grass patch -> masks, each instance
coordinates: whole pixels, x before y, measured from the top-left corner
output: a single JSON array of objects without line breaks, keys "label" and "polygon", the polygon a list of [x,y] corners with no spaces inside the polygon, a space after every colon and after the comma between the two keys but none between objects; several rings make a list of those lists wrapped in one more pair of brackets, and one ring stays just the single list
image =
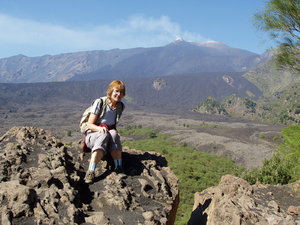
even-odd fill
[{"label": "grass patch", "polygon": [[[234,164],[233,161],[227,158],[218,157],[214,155],[200,152],[190,147],[186,144],[180,145],[175,141],[169,139],[172,135],[161,134],[152,129],[144,128],[135,128],[131,127],[130,130],[128,127],[119,130],[122,135],[138,136],[138,140],[126,141],[122,145],[143,151],[152,151],[160,153],[164,155],[168,162],[168,166],[172,168],[179,180],[180,198],[180,202],[175,223],[175,224],[180,225],[187,224],[191,214],[194,201],[194,193],[199,192],[209,187],[218,185],[221,177],[226,174],[232,174],[237,176],[241,174],[242,169]],[[155,133],[157,135],[151,138],[151,134]],[[141,135],[146,138],[141,139]]]}]

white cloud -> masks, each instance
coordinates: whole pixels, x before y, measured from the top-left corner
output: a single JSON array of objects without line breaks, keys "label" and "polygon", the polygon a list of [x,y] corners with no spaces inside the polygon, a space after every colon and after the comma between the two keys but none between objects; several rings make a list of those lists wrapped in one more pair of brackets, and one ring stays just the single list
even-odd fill
[{"label": "white cloud", "polygon": [[100,25],[86,29],[74,28],[69,28],[55,24],[43,23],[35,21],[17,18],[4,14],[0,14],[0,46],[1,50],[0,57],[6,57],[11,55],[22,54],[30,56],[37,56],[47,54],[57,54],[66,52],[70,52],[90,50],[104,50],[116,48],[124,48],[161,46],[169,43],[178,37],[182,37],[185,41],[195,41],[200,42],[209,40],[198,34],[192,33],[181,29],[180,25],[173,22],[166,15],[159,18],[148,18],[141,16],[132,16],[116,25]]}]

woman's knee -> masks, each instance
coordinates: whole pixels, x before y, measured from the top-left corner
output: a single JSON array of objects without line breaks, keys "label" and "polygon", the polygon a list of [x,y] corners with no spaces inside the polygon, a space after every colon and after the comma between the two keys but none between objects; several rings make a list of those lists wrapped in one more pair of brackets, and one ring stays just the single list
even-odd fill
[{"label": "woman's knee", "polygon": [[119,135],[117,131],[113,129],[114,130],[110,130],[109,132],[113,140],[114,139],[119,138]]},{"label": "woman's knee", "polygon": [[97,139],[105,139],[109,138],[110,134],[108,133],[103,133],[97,132]]}]

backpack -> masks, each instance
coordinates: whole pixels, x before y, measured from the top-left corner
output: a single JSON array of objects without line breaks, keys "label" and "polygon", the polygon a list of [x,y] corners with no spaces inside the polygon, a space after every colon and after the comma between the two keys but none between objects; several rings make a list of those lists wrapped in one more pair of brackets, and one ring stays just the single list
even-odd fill
[{"label": "backpack", "polygon": [[[80,122],[80,129],[81,133],[85,134],[88,129],[87,124],[91,111],[92,106],[95,102],[96,101],[100,101],[100,110],[101,114],[99,116],[98,120],[101,120],[103,117],[105,113],[107,104],[107,97],[101,97],[101,98],[94,100],[90,106],[86,109],[82,115]],[[118,104],[117,102],[117,114],[116,123],[118,122],[122,114],[124,107],[124,106],[123,102],[119,102]]]},{"label": "backpack", "polygon": [[[86,109],[82,115],[79,126],[80,128],[80,132],[84,134],[88,129],[87,124],[91,111],[90,113],[92,106],[96,100],[94,100],[90,106]],[[99,99],[101,102],[101,109],[103,105],[103,101],[102,98],[99,98]]]}]

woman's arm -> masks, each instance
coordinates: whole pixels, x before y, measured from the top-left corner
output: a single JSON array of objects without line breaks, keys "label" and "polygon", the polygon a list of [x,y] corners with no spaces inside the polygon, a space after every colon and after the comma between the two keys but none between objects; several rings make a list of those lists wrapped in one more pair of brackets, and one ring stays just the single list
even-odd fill
[{"label": "woman's arm", "polygon": [[94,131],[98,131],[102,133],[106,133],[107,132],[107,128],[96,125],[96,122],[98,118],[98,115],[91,113],[89,117],[89,119],[87,123],[87,126],[89,130]]}]

